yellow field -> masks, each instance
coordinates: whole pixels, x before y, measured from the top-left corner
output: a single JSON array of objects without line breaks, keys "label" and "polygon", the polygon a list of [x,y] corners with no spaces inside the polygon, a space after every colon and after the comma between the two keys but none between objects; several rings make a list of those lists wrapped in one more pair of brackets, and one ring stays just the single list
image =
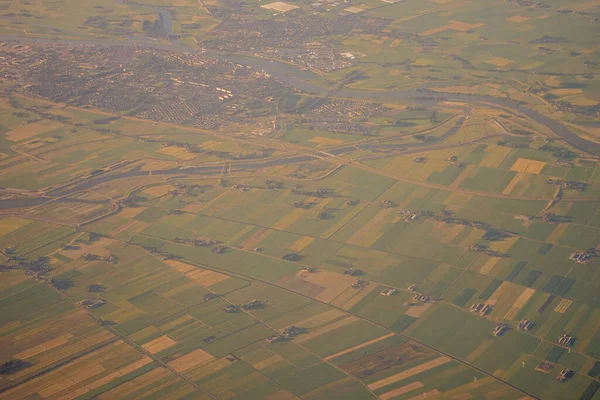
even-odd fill
[{"label": "yellow field", "polygon": [[554,311],[558,313],[564,314],[568,308],[569,308],[572,303],[572,300],[564,299],[555,307]]},{"label": "yellow field", "polygon": [[157,151],[163,154],[169,155],[178,159],[183,160],[191,160],[195,158],[196,157],[194,153],[188,152],[185,148],[175,147],[164,147]]},{"label": "yellow field", "polygon": [[310,245],[316,238],[308,236],[303,236],[292,244],[289,248],[291,250],[295,251],[300,252]]},{"label": "yellow field", "polygon": [[382,394],[378,396],[382,400],[386,400],[391,399],[414,390],[421,388],[424,386],[422,383],[417,381],[412,383]]},{"label": "yellow field", "polygon": [[96,255],[102,257],[106,257],[110,255],[110,250],[105,248],[116,242],[114,240],[106,237],[101,237],[95,241],[91,244],[77,243],[77,249],[67,250],[62,250],[60,253],[63,255],[72,259],[76,259],[88,253]]},{"label": "yellow field", "polygon": [[478,164],[481,166],[493,168],[498,168],[504,159],[512,152],[512,148],[500,146],[489,146],[486,150],[487,156]]},{"label": "yellow field", "polygon": [[[592,106],[597,104],[597,101],[588,97],[580,96],[569,97],[569,102],[575,105],[582,106]],[[600,129],[598,128],[592,128],[586,127],[582,130],[585,130],[586,132],[593,131],[591,132],[596,132],[600,131]],[[594,135],[597,137],[598,135],[599,134]],[[581,126],[578,127],[581,129]]]},{"label": "yellow field", "polygon": [[535,289],[525,288],[521,294],[514,302],[512,306],[503,318],[507,319],[512,319],[516,314],[529,300],[533,295],[535,293]]},{"label": "yellow field", "polygon": [[173,161],[163,160],[165,161],[157,160],[145,160],[141,165],[141,171],[149,171],[167,169],[174,168],[177,164],[177,162]]},{"label": "yellow field", "polygon": [[261,6],[261,8],[269,9],[281,12],[285,12],[293,10],[299,8],[299,7],[294,5],[282,2],[276,2],[272,3]]},{"label": "yellow field", "polygon": [[[71,399],[86,393],[140,368],[148,364],[152,361],[149,357],[142,357],[131,347],[122,341],[116,341],[75,359],[71,362],[53,369],[48,370],[49,372],[0,394],[0,399],[12,399],[32,397],[39,398],[52,398]],[[103,363],[113,364],[122,357],[133,361],[115,370],[107,370]],[[88,348],[96,343],[82,343]],[[81,352],[82,348],[76,348],[75,352]],[[42,363],[41,359],[37,356],[37,362]],[[11,377],[16,378],[19,372]],[[63,356],[67,356],[66,352]]]},{"label": "yellow field", "polygon": [[359,7],[355,6],[351,6],[351,7],[346,8],[343,10],[352,13],[359,13],[365,10],[364,8]]},{"label": "yellow field", "polygon": [[16,230],[32,222],[32,221],[16,217],[8,216],[0,219],[0,237],[7,235],[7,234]]},{"label": "yellow field", "polygon": [[178,372],[184,372],[192,369],[196,367],[208,363],[215,358],[210,354],[201,349],[196,350],[191,352],[170,362],[169,361],[169,366],[176,370]]},{"label": "yellow field", "polygon": [[296,274],[295,278],[322,288],[315,297],[318,300],[329,303],[350,287],[356,280],[356,278],[325,270],[320,270],[315,273],[310,273],[302,271]]},{"label": "yellow field", "polygon": [[169,192],[169,191],[174,189],[175,188],[171,185],[162,185],[158,186],[153,186],[146,189],[141,192],[149,195],[153,197],[159,197],[163,196]]},{"label": "yellow field", "polygon": [[460,246],[467,247],[471,245],[476,243],[477,241],[481,239],[485,232],[483,230],[475,229],[460,243]]},{"label": "yellow field", "polygon": [[255,369],[262,370],[268,367],[270,367],[279,363],[282,362],[282,358],[279,356],[275,356],[268,358],[252,365]]},{"label": "yellow field", "polygon": [[142,221],[136,220],[132,220],[116,228],[111,232],[111,236],[115,236],[120,234],[126,231],[129,231],[133,233],[138,233],[150,226],[150,223]]},{"label": "yellow field", "polygon": [[564,96],[567,96],[579,94],[583,93],[583,90],[580,88],[561,88],[559,89],[555,89],[550,92],[553,94],[560,97]]},{"label": "yellow field", "polygon": [[169,265],[185,275],[192,280],[198,284],[205,287],[209,287],[215,284],[223,281],[229,278],[229,276],[213,271],[200,268],[193,265],[182,262],[175,260],[166,260],[165,262]]},{"label": "yellow field", "polygon": [[328,230],[323,233],[320,237],[326,239],[330,238],[333,235],[340,229],[344,226],[351,220],[361,211],[366,207],[366,204],[361,204],[354,206],[354,209],[352,210],[340,220],[336,223],[331,226]]},{"label": "yellow field", "polygon": [[433,360],[419,365],[410,369],[401,372],[384,379],[380,380],[368,385],[369,390],[376,390],[383,387],[400,381],[411,377],[434,368],[445,364],[451,361],[451,359],[447,357],[443,356]]},{"label": "yellow field", "polygon": [[326,357],[325,360],[327,361],[340,356],[373,344],[379,342],[395,335],[394,333],[391,333],[380,337],[363,343],[353,347],[347,349]]},{"label": "yellow field", "polygon": [[499,241],[495,241],[490,244],[490,249],[492,250],[506,253],[514,244],[519,238],[516,236],[512,236],[514,237],[509,237]]},{"label": "yellow field", "polygon": [[489,298],[486,302],[486,303],[491,304],[495,304],[506,290],[511,286],[515,286],[516,285],[512,283],[507,281],[504,281],[494,292]]},{"label": "yellow field", "polygon": [[273,229],[280,230],[284,230],[298,220],[303,216],[308,213],[308,210],[300,208],[295,208],[289,213],[283,217],[272,226]]},{"label": "yellow field", "polygon": [[557,244],[557,242],[562,235],[567,229],[568,228],[568,224],[562,223],[557,225],[559,226],[553,231],[552,232],[546,241],[550,243]]},{"label": "yellow field", "polygon": [[402,42],[402,39],[395,39],[390,45],[390,47],[395,48],[399,46]]},{"label": "yellow field", "polygon": [[28,349],[22,352],[15,355],[16,359],[28,359],[48,350],[61,346],[69,342],[69,339],[73,336],[69,334],[47,341],[34,347]]},{"label": "yellow field", "polygon": [[523,16],[515,16],[505,19],[512,22],[520,23],[524,22],[530,19],[530,18]]},{"label": "yellow field", "polygon": [[493,268],[501,259],[502,258],[496,257],[490,257],[487,261],[480,269],[478,272],[481,274],[487,275]]},{"label": "yellow field", "polygon": [[485,352],[494,342],[494,340],[490,339],[484,339],[465,359],[465,361],[469,362],[473,362],[476,358]]},{"label": "yellow field", "polygon": [[209,287],[225,280],[229,278],[229,276],[212,271],[208,270],[200,270],[187,274],[188,277],[203,286]]},{"label": "yellow field", "polygon": [[168,348],[171,347],[177,343],[172,339],[165,335],[157,338],[147,343],[142,346],[145,350],[152,354],[155,354]]},{"label": "yellow field", "polygon": [[44,120],[44,121],[28,124],[26,126],[15,129],[6,133],[5,136],[8,140],[15,141],[19,141],[24,140],[37,135],[45,133],[52,130],[57,129],[63,126],[61,123],[53,121]]},{"label": "yellow field", "polygon": [[[339,303],[340,307],[346,310],[349,310],[357,304],[370,293],[377,288],[375,285],[369,285],[368,287],[357,290],[351,288],[346,290],[348,291],[352,290],[353,292],[349,298]],[[334,300],[331,304],[337,305],[341,296]]]},{"label": "yellow field", "polygon": [[504,67],[509,65],[515,62],[514,60],[504,58],[500,57],[495,57],[487,61],[487,63],[498,66],[499,67]]},{"label": "yellow field", "polygon": [[407,311],[403,314],[414,318],[418,318],[422,315],[431,307],[432,303],[428,303],[426,304],[418,305],[409,307]]},{"label": "yellow field", "polygon": [[314,137],[309,140],[309,142],[318,144],[318,147],[326,146],[331,145],[335,145],[340,144],[344,142],[343,140],[330,138],[322,137]]},{"label": "yellow field", "polygon": [[477,168],[477,166],[472,164],[468,164],[462,171],[458,176],[452,183],[450,186],[452,188],[458,188],[465,180],[469,178],[473,175]]},{"label": "yellow field", "polygon": [[427,36],[445,31],[446,30],[452,30],[460,32],[465,32],[485,25],[481,23],[475,24],[471,24],[461,21],[451,20],[449,24],[435,28],[431,29],[421,33],[420,36]]},{"label": "yellow field", "polygon": [[298,339],[295,339],[295,342],[299,344],[309,340],[317,337],[323,334],[331,331],[348,325],[352,323],[357,321],[357,318],[353,316],[346,316],[346,317],[326,325],[322,325],[317,328],[311,329],[311,331],[307,334],[299,336]]},{"label": "yellow field", "polygon": [[252,250],[257,247],[258,244],[267,237],[274,232],[272,229],[261,228],[242,243],[242,247],[247,250]]},{"label": "yellow field", "polygon": [[214,373],[219,371],[229,366],[231,362],[225,358],[222,358],[204,365],[192,371],[188,371],[187,375],[190,379],[197,380]]},{"label": "yellow field", "polygon": [[229,244],[235,244],[239,238],[243,237],[245,235],[254,228],[254,226],[248,225],[241,230],[236,234],[230,238],[224,243]]},{"label": "yellow field", "polygon": [[[388,208],[380,211],[350,237],[346,242],[347,244],[354,245],[363,246],[367,247],[374,243],[378,238],[376,234],[378,229],[381,224],[386,223],[387,217],[395,210]],[[375,235],[368,235],[372,237],[366,237],[371,231],[375,231]]]},{"label": "yellow field", "polygon": [[518,172],[503,190],[502,194],[510,194],[525,176],[523,172]]},{"label": "yellow field", "polygon": [[336,309],[332,309],[305,319],[304,320],[296,321],[294,324],[297,326],[307,327],[305,328],[310,329],[323,325],[324,325],[334,320],[344,317],[345,313]]},{"label": "yellow field", "polygon": [[522,172],[526,172],[534,174],[539,174],[543,169],[546,165],[546,163],[541,161],[526,159],[522,158],[518,158],[515,162],[510,169],[514,171]]}]

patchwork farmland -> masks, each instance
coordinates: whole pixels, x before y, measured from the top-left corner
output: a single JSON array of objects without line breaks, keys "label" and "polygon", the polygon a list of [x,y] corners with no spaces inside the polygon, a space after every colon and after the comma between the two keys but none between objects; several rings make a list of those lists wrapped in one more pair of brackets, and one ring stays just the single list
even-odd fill
[{"label": "patchwork farmland", "polygon": [[600,395],[600,104],[597,1],[392,0],[289,2],[204,0],[49,2],[34,0],[0,5],[0,250],[0,399],[247,399],[288,400],[373,399],[598,400]]}]

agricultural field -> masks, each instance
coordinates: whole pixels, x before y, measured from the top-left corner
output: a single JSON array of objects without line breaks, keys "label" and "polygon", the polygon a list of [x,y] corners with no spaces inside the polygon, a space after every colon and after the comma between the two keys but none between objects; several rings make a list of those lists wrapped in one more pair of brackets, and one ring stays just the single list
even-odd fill
[{"label": "agricultural field", "polygon": [[600,400],[600,101],[599,2],[595,0],[434,0],[296,1],[259,2],[244,0],[0,1],[0,350],[0,399],[421,400]]}]

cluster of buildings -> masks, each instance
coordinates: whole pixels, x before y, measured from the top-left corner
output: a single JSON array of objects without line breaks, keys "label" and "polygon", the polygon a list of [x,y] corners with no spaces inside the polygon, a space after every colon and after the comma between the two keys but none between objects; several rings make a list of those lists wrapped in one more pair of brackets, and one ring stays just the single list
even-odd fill
[{"label": "cluster of buildings", "polygon": [[243,309],[244,310],[248,310],[260,308],[264,307],[264,305],[268,302],[265,300],[257,300],[255,299],[241,306],[237,305],[230,304],[223,308],[223,311],[230,313],[234,313],[238,312]]},{"label": "cluster of buildings", "polygon": [[412,300],[419,302],[426,303],[430,301],[430,296],[424,294],[416,293],[412,298]]},{"label": "cluster of buildings", "polygon": [[530,320],[526,319],[524,319],[519,322],[518,327],[519,329],[524,331],[528,331],[534,326],[534,322]]},{"label": "cluster of buildings", "polygon": [[569,259],[575,261],[579,264],[587,264],[591,261],[592,255],[592,254],[585,252],[575,252],[570,255]]},{"label": "cluster of buildings", "polygon": [[395,201],[387,199],[385,199],[381,201],[381,207],[386,208],[392,208],[397,206],[395,205],[397,205]]},{"label": "cluster of buildings", "polygon": [[497,337],[497,336],[501,336],[508,328],[508,327],[506,324],[500,323],[495,328],[493,332],[493,335]]},{"label": "cluster of buildings", "polygon": [[266,341],[268,343],[274,343],[291,339],[300,334],[303,332],[303,329],[295,326],[291,326],[284,329],[283,333],[273,335],[267,338]]},{"label": "cluster of buildings", "polygon": [[[574,376],[575,372],[574,370],[567,368],[563,368],[556,377],[555,379],[560,382],[564,382]],[[548,361],[544,360],[537,365],[535,369],[537,371],[542,372],[548,375],[554,367],[554,365]]]},{"label": "cluster of buildings", "polygon": [[559,374],[556,378],[559,382],[563,382],[570,378],[574,375],[575,371],[567,368],[563,368]]},{"label": "cluster of buildings", "polygon": [[[290,10],[281,9],[281,13],[293,13],[293,17],[260,18],[248,13],[245,9],[233,6],[228,7],[227,2],[221,3],[217,11],[222,22],[203,43],[206,47],[217,50],[241,52],[254,55],[268,55],[273,58],[292,60],[297,57],[304,56],[304,65],[313,68],[326,68],[330,66],[326,63],[310,62],[311,49],[316,60],[322,57],[327,59],[327,50],[330,46],[320,43],[322,39],[335,35],[345,34],[353,31],[378,32],[388,24],[389,20],[345,13],[339,12],[328,12],[328,9],[333,10],[331,4],[335,3],[342,4],[340,0],[322,0],[312,4],[313,13],[294,13],[287,4],[282,4]],[[337,54],[334,61],[340,59]]]},{"label": "cluster of buildings", "polygon": [[106,303],[106,300],[98,298],[90,298],[80,301],[79,303],[83,308],[88,309],[100,307]]},{"label": "cluster of buildings", "polygon": [[291,252],[292,253],[288,253],[284,254],[282,258],[283,260],[292,262],[297,261],[301,258],[299,254]]},{"label": "cluster of buildings", "polygon": [[359,279],[357,280],[350,286],[354,289],[361,289],[367,286],[368,286],[368,282],[364,280]]},{"label": "cluster of buildings", "polygon": [[226,246],[222,245],[215,245],[217,246],[213,247],[211,251],[218,254],[222,254],[226,252],[227,248]]},{"label": "cluster of buildings", "polygon": [[568,334],[562,334],[557,338],[556,343],[560,346],[570,348],[575,341],[575,338]]},{"label": "cluster of buildings", "polygon": [[493,308],[492,304],[476,303],[470,306],[470,312],[484,316],[491,312]]},{"label": "cluster of buildings", "polygon": [[305,121],[320,130],[328,131],[343,134],[349,134],[367,136],[374,135],[380,126],[368,122],[368,118],[374,116],[382,114],[389,109],[379,104],[348,100],[331,100],[319,105],[304,116]]},{"label": "cluster of buildings", "polygon": [[176,243],[185,244],[204,247],[205,246],[212,246],[216,245],[220,242],[209,238],[205,238],[193,239],[176,237],[174,240]]},{"label": "cluster of buildings", "polygon": [[565,189],[570,190],[575,190],[581,192],[585,191],[587,188],[587,183],[575,181],[568,180],[562,181],[564,180],[549,178],[546,183],[551,185],[560,186]]},{"label": "cluster of buildings", "polygon": [[107,46],[85,44],[41,43],[24,44],[11,42],[0,42],[0,78],[17,84],[24,93],[84,108],[99,108],[114,112],[127,112],[131,115],[160,122],[189,125],[214,130],[233,123],[258,128],[273,127],[262,118],[273,114],[272,100],[283,95],[285,88],[281,83],[263,73],[238,64],[212,58],[200,53],[187,53],[151,48]]},{"label": "cluster of buildings", "polygon": [[593,105],[576,105],[570,102],[566,101],[560,101],[553,104],[554,108],[560,111],[592,117],[600,117],[600,102]]},{"label": "cluster of buildings", "polygon": [[354,276],[359,275],[363,272],[361,271],[353,268],[349,268],[344,271],[344,275]]},{"label": "cluster of buildings", "polygon": [[380,294],[384,296],[391,296],[397,294],[399,291],[399,289],[395,288],[385,288]]},{"label": "cluster of buildings", "polygon": [[405,221],[410,222],[415,221],[421,216],[421,212],[414,211],[407,209],[402,209],[397,212],[399,216],[403,217]]},{"label": "cluster of buildings", "polygon": [[336,51],[331,47],[316,43],[316,45],[304,48],[285,49],[281,49],[280,56],[282,59],[287,60],[311,70],[325,73],[350,67],[352,64],[348,58]]}]

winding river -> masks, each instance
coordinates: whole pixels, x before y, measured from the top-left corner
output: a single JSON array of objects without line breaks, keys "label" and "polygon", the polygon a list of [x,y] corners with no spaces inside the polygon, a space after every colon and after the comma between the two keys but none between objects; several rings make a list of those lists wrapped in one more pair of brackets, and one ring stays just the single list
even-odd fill
[{"label": "winding river", "polygon": [[[111,46],[123,46],[134,45],[165,50],[198,53],[236,63],[250,66],[254,69],[264,71],[285,84],[306,93],[318,95],[331,92],[331,86],[315,83],[323,79],[318,75],[284,62],[270,60],[255,56],[221,53],[210,51],[201,51],[188,48],[174,41],[170,44],[153,40],[148,38],[130,37],[118,40],[102,39],[90,41],[30,38],[29,37],[0,35],[0,41],[36,42],[78,45],[83,44]],[[362,100],[398,101],[430,106],[442,101],[457,101],[475,105],[495,105],[523,115],[547,127],[566,142],[579,149],[589,152],[600,152],[600,144],[583,139],[571,131],[563,124],[536,111],[509,100],[495,97],[466,94],[435,94],[419,92],[415,89],[406,90],[368,91],[342,87],[333,92],[338,97]],[[0,200],[0,209],[34,206],[49,201],[53,197],[64,197],[81,190],[85,190],[116,179],[149,175],[149,171],[134,170],[125,173],[105,175],[90,178],[78,184],[49,192],[48,197]],[[299,163],[311,160],[312,156],[293,157],[261,161],[253,160],[236,164],[237,169],[254,169],[277,165]],[[183,174],[196,174],[200,175],[221,173],[222,168],[219,164],[182,169],[178,168],[156,171],[152,174],[172,175]],[[362,143],[357,145],[363,149],[399,149],[433,144],[378,144]],[[164,26],[172,29],[172,18],[166,10],[159,9]],[[340,154],[351,150],[354,145],[338,146],[329,153]],[[460,127],[461,120],[437,141],[439,141],[456,132]]]}]

